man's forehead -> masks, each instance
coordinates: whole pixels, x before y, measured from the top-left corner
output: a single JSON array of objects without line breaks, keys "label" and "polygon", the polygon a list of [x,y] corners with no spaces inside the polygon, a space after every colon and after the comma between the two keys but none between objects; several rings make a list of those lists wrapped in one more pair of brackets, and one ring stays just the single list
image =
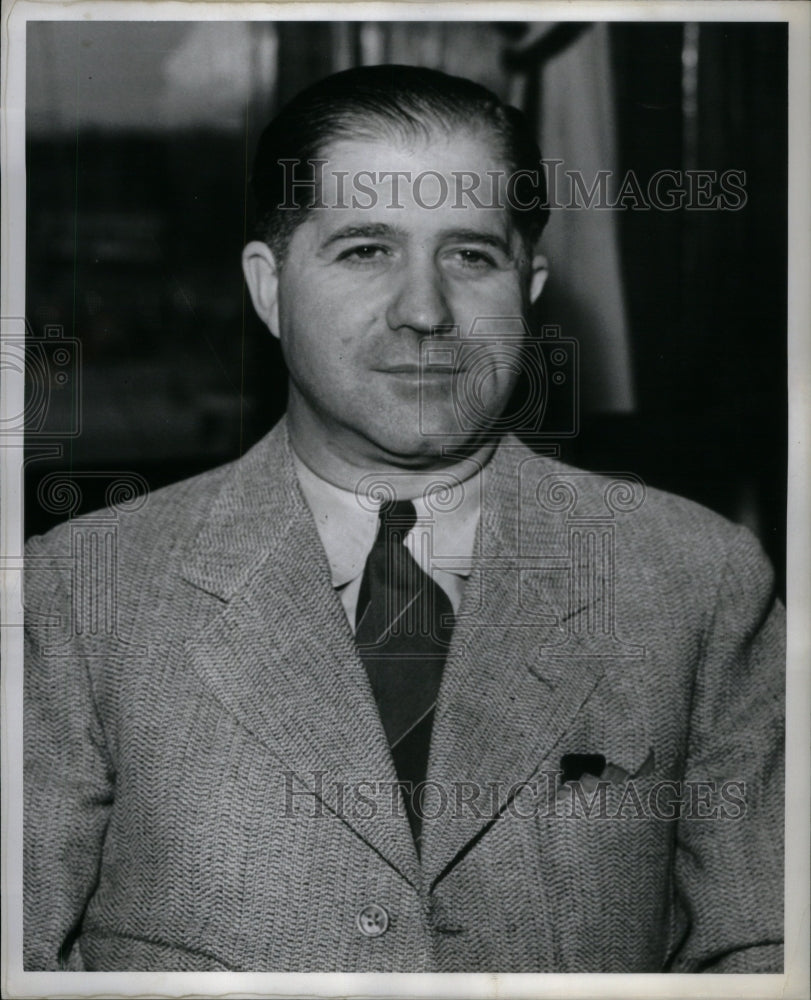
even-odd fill
[{"label": "man's forehead", "polygon": [[439,171],[450,166],[458,170],[485,168],[491,169],[506,168],[499,139],[490,128],[473,125],[459,125],[447,128],[426,124],[408,133],[394,128],[387,134],[348,134],[336,136],[320,150],[321,157],[338,165],[339,161],[350,161],[357,165],[364,165],[371,169],[386,170],[382,160],[410,165],[414,157],[434,162],[433,166]]},{"label": "man's forehead", "polygon": [[466,231],[469,237],[508,239],[513,227],[506,196],[508,171],[493,150],[479,135],[465,131],[458,135],[435,136],[436,141],[418,140],[348,139],[333,143],[323,151],[318,169],[318,197],[308,219],[330,238],[336,232],[367,237],[400,236],[415,228],[435,232]]},{"label": "man's forehead", "polygon": [[442,176],[447,180],[464,176],[469,187],[473,178],[478,176],[483,184],[485,179],[505,178],[510,172],[493,134],[488,129],[463,127],[446,131],[433,130],[423,134],[406,135],[395,132],[391,136],[343,137],[333,140],[320,151],[319,158],[324,164],[320,171],[326,182],[344,184],[348,171],[352,176],[365,175],[366,182],[384,181],[404,183],[410,175],[412,182],[420,175]]}]

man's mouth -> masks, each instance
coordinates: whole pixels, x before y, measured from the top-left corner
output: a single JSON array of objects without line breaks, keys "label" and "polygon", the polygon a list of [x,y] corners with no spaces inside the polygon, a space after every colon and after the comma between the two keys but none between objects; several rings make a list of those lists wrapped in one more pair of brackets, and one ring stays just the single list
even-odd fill
[{"label": "man's mouth", "polygon": [[408,364],[399,364],[376,369],[385,374],[405,376],[414,378],[422,376],[427,377],[443,377],[448,378],[456,375],[460,373],[461,369],[454,366],[446,365],[430,365]]}]

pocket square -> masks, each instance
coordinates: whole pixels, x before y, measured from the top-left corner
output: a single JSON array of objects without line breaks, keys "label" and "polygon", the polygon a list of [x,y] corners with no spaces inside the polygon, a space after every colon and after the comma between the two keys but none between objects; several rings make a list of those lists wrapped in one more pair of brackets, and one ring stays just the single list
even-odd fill
[{"label": "pocket square", "polygon": [[560,768],[563,772],[561,776],[561,784],[568,782],[579,781],[585,773],[599,778],[606,766],[606,758],[601,754],[580,754],[572,753],[563,755],[560,762]]},{"label": "pocket square", "polygon": [[603,754],[564,754],[560,760],[561,783],[580,781],[585,777],[588,782],[595,779],[616,784],[621,784],[633,779],[638,779],[654,773],[655,767],[655,754],[652,747],[644,762],[633,774],[618,765],[607,762]]}]

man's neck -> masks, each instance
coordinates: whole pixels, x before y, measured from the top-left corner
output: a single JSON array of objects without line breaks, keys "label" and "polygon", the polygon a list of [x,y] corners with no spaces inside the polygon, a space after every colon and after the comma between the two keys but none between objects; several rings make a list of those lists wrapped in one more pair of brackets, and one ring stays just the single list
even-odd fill
[{"label": "man's neck", "polygon": [[411,465],[407,456],[400,462],[397,457],[377,456],[373,458],[335,446],[323,436],[288,412],[287,423],[291,446],[297,457],[316,475],[331,484],[344,490],[370,492],[375,482],[382,483],[392,490],[397,499],[412,499],[423,494],[429,484],[446,485],[464,481],[480,472],[490,460],[498,443],[492,439],[481,443],[460,443],[459,447],[448,447],[437,455],[417,457]]}]

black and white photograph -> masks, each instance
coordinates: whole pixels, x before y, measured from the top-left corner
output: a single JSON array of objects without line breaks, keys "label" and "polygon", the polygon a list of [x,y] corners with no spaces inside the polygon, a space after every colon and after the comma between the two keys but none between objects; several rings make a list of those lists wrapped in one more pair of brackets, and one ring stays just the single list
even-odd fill
[{"label": "black and white photograph", "polygon": [[85,3],[12,5],[4,31],[1,439],[3,595],[3,996],[689,996],[808,997],[809,958],[808,329],[808,4],[657,4],[322,5]]}]

